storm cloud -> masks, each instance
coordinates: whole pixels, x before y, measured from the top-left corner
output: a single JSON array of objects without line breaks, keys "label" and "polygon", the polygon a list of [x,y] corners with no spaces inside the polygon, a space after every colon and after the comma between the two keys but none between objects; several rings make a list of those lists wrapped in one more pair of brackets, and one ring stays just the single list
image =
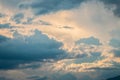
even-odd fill
[{"label": "storm cloud", "polygon": [[[15,38],[13,39],[11,39],[7,41],[4,40],[6,40],[6,38],[1,36],[1,38],[0,43],[1,41],[0,48],[0,69],[5,69],[14,68],[18,66],[20,64],[26,63],[29,62],[39,61],[43,59],[53,59],[58,57],[58,55],[61,55],[65,53],[63,50],[59,49],[62,45],[62,43],[58,42],[53,39],[49,39],[47,36],[36,30],[34,35],[33,35],[29,37],[25,38],[16,32],[17,33],[14,33]],[[4,41],[6,42],[2,43]]]}]

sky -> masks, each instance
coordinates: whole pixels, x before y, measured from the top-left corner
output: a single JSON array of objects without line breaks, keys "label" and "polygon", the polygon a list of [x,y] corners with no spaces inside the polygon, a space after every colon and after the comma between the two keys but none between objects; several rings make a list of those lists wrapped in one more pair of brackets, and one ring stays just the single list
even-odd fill
[{"label": "sky", "polygon": [[0,80],[106,80],[111,77],[120,76],[120,0],[0,0]]}]

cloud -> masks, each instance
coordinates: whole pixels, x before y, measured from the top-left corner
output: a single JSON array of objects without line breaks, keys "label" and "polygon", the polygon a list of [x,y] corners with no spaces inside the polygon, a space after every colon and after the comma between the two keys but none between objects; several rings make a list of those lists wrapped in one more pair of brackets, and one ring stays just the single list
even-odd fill
[{"label": "cloud", "polygon": [[88,37],[90,38],[81,38],[80,40],[76,41],[76,44],[81,44],[84,43],[82,44],[93,45],[101,45],[100,41],[99,40],[99,39],[92,37]]},{"label": "cloud", "polygon": [[120,0],[99,0],[102,1],[109,7],[112,8],[114,5],[115,7],[114,11],[113,11],[115,15],[120,17]]},{"label": "cloud", "polygon": [[120,50],[113,50],[114,56],[116,57],[120,57]]},{"label": "cloud", "polygon": [[[9,0],[0,0],[0,5],[6,7],[10,9],[10,8],[13,8],[14,9],[17,8],[17,5],[23,1],[25,1],[25,0],[12,0],[9,2]],[[8,2],[9,2],[9,3]]]},{"label": "cloud", "polygon": [[0,24],[0,29],[5,28],[11,28],[13,26],[10,26],[10,23],[6,23],[4,24]]},{"label": "cloud", "polygon": [[66,10],[71,9],[75,7],[78,7],[79,6],[81,2],[86,1],[84,0],[46,0],[48,1],[42,0],[38,0],[34,1],[30,2],[32,3],[24,4],[20,4],[19,6],[20,8],[24,8],[28,7],[28,6],[32,8],[33,12],[37,15],[41,15],[50,13],[55,12],[61,10]]},{"label": "cloud", "polygon": [[20,13],[16,14],[10,19],[16,22],[16,24],[18,24],[22,22],[20,21],[24,18],[24,14]]},{"label": "cloud", "polygon": [[65,29],[73,29],[73,27],[69,26],[61,26],[63,27],[58,27],[62,29],[62,28]]},{"label": "cloud", "polygon": [[66,52],[60,49],[60,48],[62,45],[62,43],[58,42],[53,39],[50,39],[46,36],[40,32],[39,31],[35,31],[35,34],[29,37],[27,37],[25,38],[17,33],[14,33],[14,37],[16,38],[12,39],[11,39],[5,42],[0,44],[0,64],[3,64],[1,65],[0,65],[0,69],[6,69],[17,68],[18,65],[21,64],[37,61],[39,61],[45,59],[54,59],[58,57],[58,56],[63,54]]},{"label": "cloud", "polygon": [[[90,40],[89,44],[92,43],[95,45],[101,43],[104,45],[106,45],[109,40],[113,37],[110,32],[113,30],[115,30],[119,29],[119,21],[117,17],[113,15],[113,14],[112,10],[108,9],[103,3],[95,0],[91,0],[93,1],[87,1],[82,3],[79,7],[69,10],[62,10],[58,12],[45,15],[39,17],[41,18],[41,19],[51,23],[52,25],[53,23],[52,27],[46,28],[48,29],[42,28],[41,30],[42,32],[47,34],[49,37],[53,37],[58,40],[62,41],[64,44],[64,49],[71,51],[75,46],[75,42],[82,38],[88,38],[92,36],[95,38],[99,39],[99,41],[97,44],[97,40],[96,39],[96,44],[93,40],[92,42]],[[68,26],[72,26],[72,29],[62,29],[58,27],[60,26],[66,26],[64,25]],[[48,20],[48,19],[52,19],[53,20]],[[53,30],[54,30],[54,32],[50,31]],[[58,26],[57,28],[55,27]],[[112,17],[112,21],[111,19]],[[115,26],[117,27],[114,27]]]},{"label": "cloud", "polygon": [[109,43],[110,46],[111,44],[111,46],[116,48],[120,48],[120,40],[118,39],[111,39]]},{"label": "cloud", "polygon": [[105,80],[119,80],[120,78],[120,76],[115,76],[117,77],[113,77]]},{"label": "cloud", "polygon": [[52,24],[48,22],[41,20],[40,19],[40,24],[43,25],[50,25],[51,27]]},{"label": "cloud", "polygon": [[94,67],[92,68],[87,69],[90,70],[99,70],[97,71],[102,70],[109,70],[107,71],[112,70],[110,71],[115,70],[120,70],[117,68],[108,68],[110,67],[102,68],[98,67]]},{"label": "cloud", "polygon": [[[72,79],[76,80],[75,76],[80,80],[101,80],[106,78],[106,72],[110,75],[115,75],[120,72],[118,70],[120,61],[119,54],[119,44],[120,27],[118,13],[116,17],[115,10],[114,6],[111,6],[115,1],[109,5],[113,8],[106,8],[109,4],[104,4],[98,0],[69,0],[10,0],[12,1],[6,0],[0,0],[0,10],[7,14],[7,17],[1,19],[0,24],[1,22],[0,35],[4,35],[0,40],[0,65],[0,73],[2,69],[7,69],[10,76],[10,74],[14,73],[13,78],[16,77],[16,78],[11,80],[16,80],[18,79],[25,80],[28,75],[24,75],[17,73],[21,71],[15,72],[9,69],[14,69],[18,68],[22,70],[23,73],[28,73],[30,77],[32,73],[34,75],[41,75],[33,79],[44,79],[44,76],[51,77],[51,80],[58,80]],[[60,75],[55,74],[51,74],[55,72],[61,74],[68,72],[69,73],[71,72],[74,73],[73,75],[69,74],[58,76]],[[5,36],[9,36],[14,33],[13,37],[10,39]],[[35,35],[34,32],[37,28],[40,31],[35,31]],[[54,60],[49,62],[48,60]],[[115,62],[118,65],[114,65]],[[19,75],[19,79],[16,75]],[[36,14],[34,15],[30,13]],[[14,28],[10,27],[14,26]],[[59,79],[55,78],[59,77]],[[6,10],[6,12],[3,11]],[[98,76],[101,75],[101,77]],[[111,1],[113,0],[108,0]],[[19,5],[19,10],[18,8]],[[22,79],[21,78],[26,78]]]},{"label": "cloud", "polygon": [[[76,58],[75,60],[72,60],[66,59],[66,61],[64,60],[58,61],[58,62],[53,64],[52,67],[53,65],[53,69],[54,71],[67,72],[73,72],[77,73],[82,72],[93,72],[102,70],[105,71],[105,70],[109,71],[112,70],[110,71],[115,70],[119,70],[119,67],[116,67],[114,63],[113,62],[109,63],[111,62],[102,62],[102,60],[97,60],[89,61],[89,58],[88,61],[85,61],[86,60],[80,59],[79,58],[78,61],[76,61],[77,60]],[[82,60],[84,61],[82,61],[81,63],[79,60]],[[75,61],[77,62],[78,63],[75,63]]]}]

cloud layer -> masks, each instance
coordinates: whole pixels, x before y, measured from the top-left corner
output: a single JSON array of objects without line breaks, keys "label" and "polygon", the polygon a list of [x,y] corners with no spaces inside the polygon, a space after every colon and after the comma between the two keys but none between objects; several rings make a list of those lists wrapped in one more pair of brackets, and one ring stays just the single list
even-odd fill
[{"label": "cloud layer", "polygon": [[34,35],[33,35],[29,37],[24,37],[16,32],[15,34],[14,32],[14,37],[16,38],[12,39],[9,39],[5,37],[1,36],[0,41],[1,42],[0,45],[0,62],[2,65],[1,64],[0,69],[5,69],[14,68],[18,68],[16,67],[20,64],[23,64],[28,62],[41,61],[44,59],[54,59],[58,57],[59,59],[59,55],[61,55],[65,53],[65,51],[61,50],[60,49],[61,45],[62,47],[62,43],[58,42],[53,39],[50,39],[46,36],[40,32],[36,30]]},{"label": "cloud layer", "polygon": [[0,79],[7,80],[19,80],[17,79],[26,80],[68,80],[66,79],[73,80],[105,80],[110,77],[113,77],[120,74],[120,34],[120,13],[119,0],[10,0],[12,1],[6,0],[0,0]]}]

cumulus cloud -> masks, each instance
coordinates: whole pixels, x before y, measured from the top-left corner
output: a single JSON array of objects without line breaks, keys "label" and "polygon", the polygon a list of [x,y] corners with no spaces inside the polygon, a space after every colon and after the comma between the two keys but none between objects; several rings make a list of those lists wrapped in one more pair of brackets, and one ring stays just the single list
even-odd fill
[{"label": "cumulus cloud", "polygon": [[[109,40],[113,37],[110,32],[113,30],[119,29],[119,21],[117,17],[113,15],[113,14],[112,10],[108,9],[102,2],[91,0],[93,1],[88,1],[84,2],[77,8],[70,10],[60,11],[52,14],[44,15],[46,16],[41,16],[41,20],[42,19],[51,23],[51,24],[55,24],[50,28],[49,32],[47,29],[41,29],[41,31],[47,34],[51,37],[51,36],[63,42],[65,46],[64,45],[65,50],[66,48],[70,50],[71,49],[72,49],[75,43],[75,41],[79,40],[81,38],[87,38],[91,36],[95,37],[95,38],[99,39],[100,43],[105,44],[107,44]],[[70,26],[74,27],[72,29],[56,28],[56,26],[66,26]],[[54,30],[54,32],[51,32],[51,30]],[[53,20],[48,20],[48,18],[51,19]],[[112,17],[112,21],[111,19]],[[117,27],[114,27],[115,26]]]},{"label": "cumulus cloud", "polygon": [[[35,34],[29,37],[25,38],[20,35],[17,33],[15,33],[15,38],[13,39],[11,39],[0,44],[0,63],[3,65],[0,65],[0,69],[4,69],[15,68],[20,64],[28,62],[38,61],[44,59],[56,58],[59,55],[61,55],[65,53],[62,49],[61,51],[60,48],[62,45],[62,43],[58,42],[53,39],[49,39],[48,37],[44,35],[40,32],[39,31],[35,31]],[[2,41],[4,37],[2,38],[1,38],[2,40],[0,41]]]},{"label": "cumulus cloud", "polygon": [[[37,79],[37,80],[41,79],[52,80],[63,80],[67,79],[82,80],[80,79],[87,80],[103,80],[109,75],[108,77],[115,75],[120,74],[119,68],[120,66],[119,50],[120,30],[119,9],[119,0],[114,1],[110,0],[71,0],[10,0],[12,1],[6,0],[0,0],[0,10],[8,16],[3,17],[0,13],[1,18],[0,25],[0,40],[0,65],[0,73],[4,68],[9,70],[3,73],[8,73],[4,75],[0,74],[1,79],[9,79],[5,76],[11,77],[12,75],[12,80],[17,80],[17,77],[22,80]],[[9,69],[15,69],[18,68],[22,70],[15,71]],[[74,74],[68,74],[72,72]],[[37,29],[38,31],[33,32]]]}]

